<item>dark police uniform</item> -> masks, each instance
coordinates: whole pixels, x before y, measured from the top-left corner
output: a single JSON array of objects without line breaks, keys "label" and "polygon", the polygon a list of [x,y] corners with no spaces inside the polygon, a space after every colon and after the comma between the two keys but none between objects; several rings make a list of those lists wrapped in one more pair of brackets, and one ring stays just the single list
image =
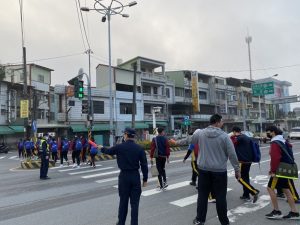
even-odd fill
[{"label": "dark police uniform", "polygon": [[46,140],[43,138],[40,143],[39,150],[40,155],[41,159],[40,175],[40,179],[49,179],[49,177],[47,176],[49,164],[49,145],[48,145]]},{"label": "dark police uniform", "polygon": [[[132,140],[128,140],[123,143],[115,146],[109,149],[102,148],[101,152],[106,154],[113,155],[117,155],[117,162],[118,166],[121,170],[119,175],[118,186],[120,201],[119,206],[118,221],[117,225],[125,225],[126,218],[128,210],[128,202],[130,197],[131,211],[131,225],[138,225],[138,213],[139,203],[141,192],[141,185],[139,169],[140,165],[143,175],[143,181],[147,183],[148,175],[148,167],[146,155],[144,149]],[[125,133],[134,135],[135,133],[134,129],[126,128]]]}]

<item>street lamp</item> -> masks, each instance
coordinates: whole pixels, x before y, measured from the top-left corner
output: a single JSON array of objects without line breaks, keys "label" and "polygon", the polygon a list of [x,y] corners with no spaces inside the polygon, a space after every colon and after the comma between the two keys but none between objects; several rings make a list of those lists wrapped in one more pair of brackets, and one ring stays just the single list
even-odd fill
[{"label": "street lamp", "polygon": [[114,111],[112,96],[112,76],[111,55],[111,39],[110,22],[111,16],[120,14],[123,17],[128,18],[129,16],[128,14],[124,14],[122,13],[125,7],[131,7],[137,4],[137,2],[135,1],[128,3],[130,4],[124,5],[119,1],[115,0],[111,0],[110,5],[106,6],[100,2],[102,0],[95,0],[94,7],[95,8],[91,9],[87,7],[81,7],[81,10],[87,12],[91,10],[94,10],[103,15],[101,22],[106,22],[106,18],[108,21],[108,36],[109,58],[109,89],[110,121],[109,125],[110,129],[110,141],[109,139],[110,146],[112,146],[114,142],[113,127],[113,109]]}]

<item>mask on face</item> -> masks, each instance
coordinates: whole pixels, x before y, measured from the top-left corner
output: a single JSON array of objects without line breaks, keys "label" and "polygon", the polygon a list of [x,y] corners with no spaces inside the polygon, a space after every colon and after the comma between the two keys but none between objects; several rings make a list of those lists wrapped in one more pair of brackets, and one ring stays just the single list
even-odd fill
[{"label": "mask on face", "polygon": [[271,139],[272,137],[273,136],[269,133],[267,133],[267,137]]}]

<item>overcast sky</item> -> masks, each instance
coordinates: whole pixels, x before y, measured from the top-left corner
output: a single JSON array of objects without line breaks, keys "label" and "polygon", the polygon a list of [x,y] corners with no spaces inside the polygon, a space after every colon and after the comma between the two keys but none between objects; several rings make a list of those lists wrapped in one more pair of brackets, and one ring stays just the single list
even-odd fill
[{"label": "overcast sky", "polygon": [[[130,18],[124,18],[118,15],[112,17],[111,23],[112,57],[113,65],[116,65],[117,58],[121,58],[125,61],[137,56],[141,56],[165,62],[167,70],[195,70],[209,74],[227,77],[249,78],[249,69],[247,45],[245,41],[247,30],[252,37],[251,50],[252,58],[253,78],[257,79],[279,74],[278,79],[291,82],[290,94],[299,94],[300,78],[300,0],[294,0],[177,0],[137,0],[138,4],[133,7],[124,9],[124,13],[130,14]],[[76,9],[76,0],[24,0],[24,9],[25,45],[27,49],[27,60],[54,70],[52,74],[52,85],[59,84],[66,84],[68,80],[76,75],[80,66],[88,73],[88,61],[80,30]],[[0,63],[18,63],[22,62],[21,30],[19,0],[0,0],[1,4],[0,11]],[[108,64],[108,38],[107,23],[102,23],[100,14],[94,11],[83,14],[91,48],[94,53],[92,60],[92,82],[95,87],[95,68],[98,63]],[[80,0],[81,6],[94,6],[94,0]],[[108,0],[102,0],[107,6]],[[128,0],[119,0],[127,4]],[[57,57],[56,59],[40,60]],[[73,55],[68,57],[60,56]]]}]

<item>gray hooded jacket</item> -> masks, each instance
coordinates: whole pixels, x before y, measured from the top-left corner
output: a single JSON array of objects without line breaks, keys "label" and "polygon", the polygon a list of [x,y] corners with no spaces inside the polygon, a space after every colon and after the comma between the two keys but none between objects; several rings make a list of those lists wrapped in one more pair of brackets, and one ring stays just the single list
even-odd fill
[{"label": "gray hooded jacket", "polygon": [[212,126],[210,126],[202,130],[197,130],[193,135],[191,139],[191,143],[199,145],[199,152],[197,162],[198,168],[202,170],[214,172],[227,172],[227,163],[228,159],[229,159],[233,167],[236,172],[240,170],[238,161],[234,146],[228,135],[224,131],[219,128]]}]

